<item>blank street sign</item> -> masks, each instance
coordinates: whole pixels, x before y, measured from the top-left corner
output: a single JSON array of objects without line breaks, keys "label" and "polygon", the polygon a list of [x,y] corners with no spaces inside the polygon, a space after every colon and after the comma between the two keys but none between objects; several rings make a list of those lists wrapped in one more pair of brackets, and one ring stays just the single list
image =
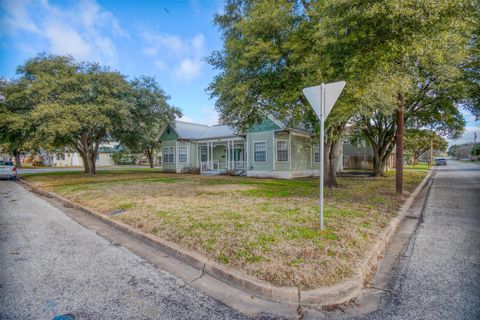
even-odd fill
[{"label": "blank street sign", "polygon": [[346,85],[346,81],[338,81],[340,82],[329,83],[324,85],[325,91],[325,106],[322,118],[321,101],[321,85],[310,87],[304,88],[303,91],[304,94],[319,119],[325,120],[328,116],[338,98]]}]

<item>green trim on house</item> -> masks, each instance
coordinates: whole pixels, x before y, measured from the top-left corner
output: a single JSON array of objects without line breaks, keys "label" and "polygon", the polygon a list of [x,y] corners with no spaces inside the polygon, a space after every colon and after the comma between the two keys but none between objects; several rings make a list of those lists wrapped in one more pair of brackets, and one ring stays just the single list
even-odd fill
[{"label": "green trim on house", "polygon": [[169,125],[168,125],[163,132],[159,139],[161,141],[177,140],[178,138],[178,137],[174,129]]},{"label": "green trim on house", "polygon": [[271,120],[267,118],[261,122],[252,126],[246,130],[247,134],[249,131],[250,133],[255,132],[261,132],[272,131],[281,129],[281,127]]}]

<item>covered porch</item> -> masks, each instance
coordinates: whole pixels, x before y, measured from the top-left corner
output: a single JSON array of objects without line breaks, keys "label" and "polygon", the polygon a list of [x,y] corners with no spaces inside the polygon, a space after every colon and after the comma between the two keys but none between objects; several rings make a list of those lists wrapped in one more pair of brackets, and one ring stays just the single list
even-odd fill
[{"label": "covered porch", "polygon": [[239,175],[244,174],[246,170],[246,155],[245,140],[242,138],[234,138],[230,139],[219,139],[212,141],[198,141],[198,162],[200,165],[201,174],[219,174],[229,172]]}]

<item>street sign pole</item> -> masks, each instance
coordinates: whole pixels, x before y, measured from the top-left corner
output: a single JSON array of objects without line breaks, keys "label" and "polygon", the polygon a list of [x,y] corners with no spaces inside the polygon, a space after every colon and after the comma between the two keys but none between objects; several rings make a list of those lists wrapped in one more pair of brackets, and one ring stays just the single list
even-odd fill
[{"label": "street sign pole", "polygon": [[344,80],[339,82],[324,84],[323,82],[321,85],[304,88],[302,91],[313,109],[320,122],[319,156],[320,164],[320,170],[319,174],[320,178],[319,184],[320,186],[319,209],[320,228],[324,230],[323,213],[324,205],[323,207],[324,193],[324,122],[344,88],[346,84]]},{"label": "street sign pole", "polygon": [[323,209],[324,187],[324,121],[325,107],[324,109],[325,103],[325,85],[326,84],[322,83],[320,93],[320,137],[319,146],[320,174],[319,172],[320,180],[320,197],[319,201],[320,211],[320,229],[322,230],[324,229],[323,218]]}]

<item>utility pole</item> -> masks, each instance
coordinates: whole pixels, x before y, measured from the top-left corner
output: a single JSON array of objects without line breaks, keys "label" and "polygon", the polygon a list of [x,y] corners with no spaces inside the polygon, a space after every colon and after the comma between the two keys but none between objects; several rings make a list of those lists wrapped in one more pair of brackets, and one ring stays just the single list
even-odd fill
[{"label": "utility pole", "polygon": [[404,97],[402,93],[398,93],[398,100],[399,108],[397,112],[396,146],[396,164],[395,168],[396,172],[396,198],[401,201],[403,197],[403,163],[404,159],[403,152],[404,119]]},{"label": "utility pole", "polygon": [[474,142],[473,146],[474,160],[474,164],[476,164],[476,144],[477,132],[474,132]]},{"label": "utility pole", "polygon": [[434,133],[432,128],[431,132],[430,143],[430,157],[429,168],[432,168],[433,166],[433,143]]}]

